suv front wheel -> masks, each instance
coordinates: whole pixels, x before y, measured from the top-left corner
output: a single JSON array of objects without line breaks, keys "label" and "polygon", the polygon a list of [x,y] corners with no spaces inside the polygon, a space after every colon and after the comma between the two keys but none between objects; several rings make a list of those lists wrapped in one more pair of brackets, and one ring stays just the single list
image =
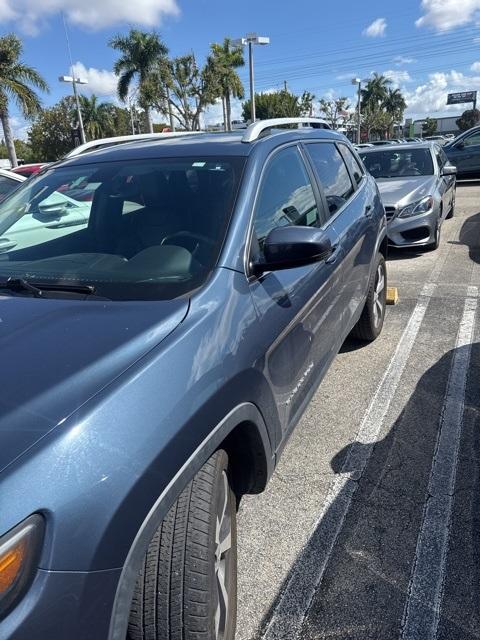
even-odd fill
[{"label": "suv front wheel", "polygon": [[373,341],[378,337],[382,330],[384,321],[386,304],[387,280],[386,262],[382,254],[377,254],[375,265],[370,278],[366,302],[360,318],[352,332],[353,336],[365,341]]},{"label": "suv front wheel", "polygon": [[181,494],[156,532],[150,544],[137,580],[129,618],[128,640],[233,640],[235,633],[236,605],[236,499],[230,485],[228,471],[228,457],[225,451],[219,449],[205,464]]}]

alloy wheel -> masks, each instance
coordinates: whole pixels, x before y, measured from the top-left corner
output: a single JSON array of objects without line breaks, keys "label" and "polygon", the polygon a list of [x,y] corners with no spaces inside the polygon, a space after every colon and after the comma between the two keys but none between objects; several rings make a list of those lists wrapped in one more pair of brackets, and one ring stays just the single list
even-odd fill
[{"label": "alloy wheel", "polygon": [[373,302],[374,325],[377,327],[383,315],[385,298],[384,294],[385,286],[385,277],[384,270],[382,264],[379,264],[377,270],[375,280]]},{"label": "alloy wheel", "polygon": [[226,473],[223,471],[222,477],[223,481],[219,503],[219,509],[216,517],[215,552],[215,577],[216,599],[217,605],[214,619],[215,625],[215,640],[224,640],[228,621],[229,603],[229,557],[232,547],[232,525],[230,511],[229,498],[230,492]]}]

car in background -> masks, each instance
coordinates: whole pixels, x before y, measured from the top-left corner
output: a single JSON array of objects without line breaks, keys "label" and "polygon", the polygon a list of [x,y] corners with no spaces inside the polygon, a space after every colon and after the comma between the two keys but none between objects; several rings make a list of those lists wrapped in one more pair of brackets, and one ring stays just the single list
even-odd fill
[{"label": "car in background", "polygon": [[443,148],[448,158],[457,168],[457,174],[458,178],[480,178],[480,126],[476,126],[457,136],[454,140],[448,141]]},{"label": "car in background", "polygon": [[7,640],[194,640],[233,640],[235,632],[237,507],[243,494],[262,492],[272,474],[276,460],[345,339],[352,330],[366,343],[381,334],[386,307],[386,220],[378,189],[346,138],[334,131],[312,127],[276,129],[278,125],[303,124],[305,117],[257,121],[244,131],[119,145],[59,162],[28,181],[0,206],[0,239],[11,237],[23,218],[47,208],[66,185],[94,189],[88,226],[72,226],[68,234],[50,241],[40,229],[30,246],[0,255],[0,289],[3,301],[0,424],[0,638]]},{"label": "car in background", "polygon": [[408,137],[404,139],[406,140],[405,141],[409,143],[420,142],[424,141],[419,137]]},{"label": "car in background", "polygon": [[12,172],[23,176],[27,178],[33,175],[35,175],[49,163],[32,163],[20,165],[10,170],[13,171]]},{"label": "car in background", "polygon": [[389,244],[396,247],[426,247],[432,249],[439,248],[442,224],[445,219],[453,216],[455,206],[456,168],[450,164],[442,147],[435,143],[423,142],[361,151],[360,156],[367,169],[376,180],[386,212]]},{"label": "car in background", "polygon": [[18,188],[25,178],[15,173],[10,170],[4,169],[0,169],[0,203],[13,191]]},{"label": "car in background", "polygon": [[360,144],[356,144],[353,146],[357,149],[369,148],[373,148],[375,146],[371,143],[358,143]]},{"label": "car in background", "polygon": [[391,145],[392,143],[392,141],[388,140],[377,140],[373,141],[369,141],[369,145],[370,144],[373,146],[380,146]]},{"label": "car in background", "polygon": [[423,137],[423,141],[435,142],[438,144],[443,145],[447,142],[447,138],[445,136],[441,135],[433,135],[431,136],[427,136]]}]

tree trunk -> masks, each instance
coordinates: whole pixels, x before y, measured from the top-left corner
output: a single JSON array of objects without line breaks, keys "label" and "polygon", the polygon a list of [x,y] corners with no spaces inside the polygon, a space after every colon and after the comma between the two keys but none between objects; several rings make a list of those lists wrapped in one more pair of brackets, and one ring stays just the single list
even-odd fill
[{"label": "tree trunk", "polygon": [[4,111],[0,112],[0,120],[1,120],[3,129],[5,142],[7,149],[8,155],[12,168],[17,167],[18,163],[14,142],[12,131],[10,125],[9,118],[7,109]]},{"label": "tree trunk", "polygon": [[148,131],[149,133],[153,133],[153,124],[151,118],[150,110],[147,106],[145,109],[145,115],[147,123]]},{"label": "tree trunk", "polygon": [[168,109],[170,128],[172,132],[175,132],[175,125],[173,117],[171,100],[170,99],[170,93],[169,88],[170,87],[166,86],[166,94]]},{"label": "tree trunk", "polygon": [[227,122],[226,109],[225,98],[226,97],[222,96],[222,101],[223,117],[224,131],[227,131]]},{"label": "tree trunk", "polygon": [[225,94],[226,116],[227,120],[226,121],[227,126],[226,130],[228,131],[232,131],[231,120],[231,105],[230,94],[228,90],[227,90]]}]

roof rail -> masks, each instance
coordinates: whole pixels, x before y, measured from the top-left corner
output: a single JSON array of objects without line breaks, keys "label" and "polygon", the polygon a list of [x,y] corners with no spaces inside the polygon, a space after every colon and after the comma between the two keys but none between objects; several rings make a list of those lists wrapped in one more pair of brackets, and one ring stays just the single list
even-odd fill
[{"label": "roof rail", "polygon": [[257,121],[249,125],[242,139],[242,142],[249,143],[258,139],[264,131],[273,127],[289,124],[297,124],[299,129],[305,124],[318,128],[330,129],[331,128],[326,121],[318,118],[310,117],[286,117],[284,118],[276,118]]},{"label": "roof rail", "polygon": [[97,150],[109,146],[137,141],[158,140],[199,134],[204,132],[198,131],[178,131],[174,132],[141,134],[135,134],[97,139],[87,142],[76,147],[65,156],[65,158],[70,158],[85,153]]}]

